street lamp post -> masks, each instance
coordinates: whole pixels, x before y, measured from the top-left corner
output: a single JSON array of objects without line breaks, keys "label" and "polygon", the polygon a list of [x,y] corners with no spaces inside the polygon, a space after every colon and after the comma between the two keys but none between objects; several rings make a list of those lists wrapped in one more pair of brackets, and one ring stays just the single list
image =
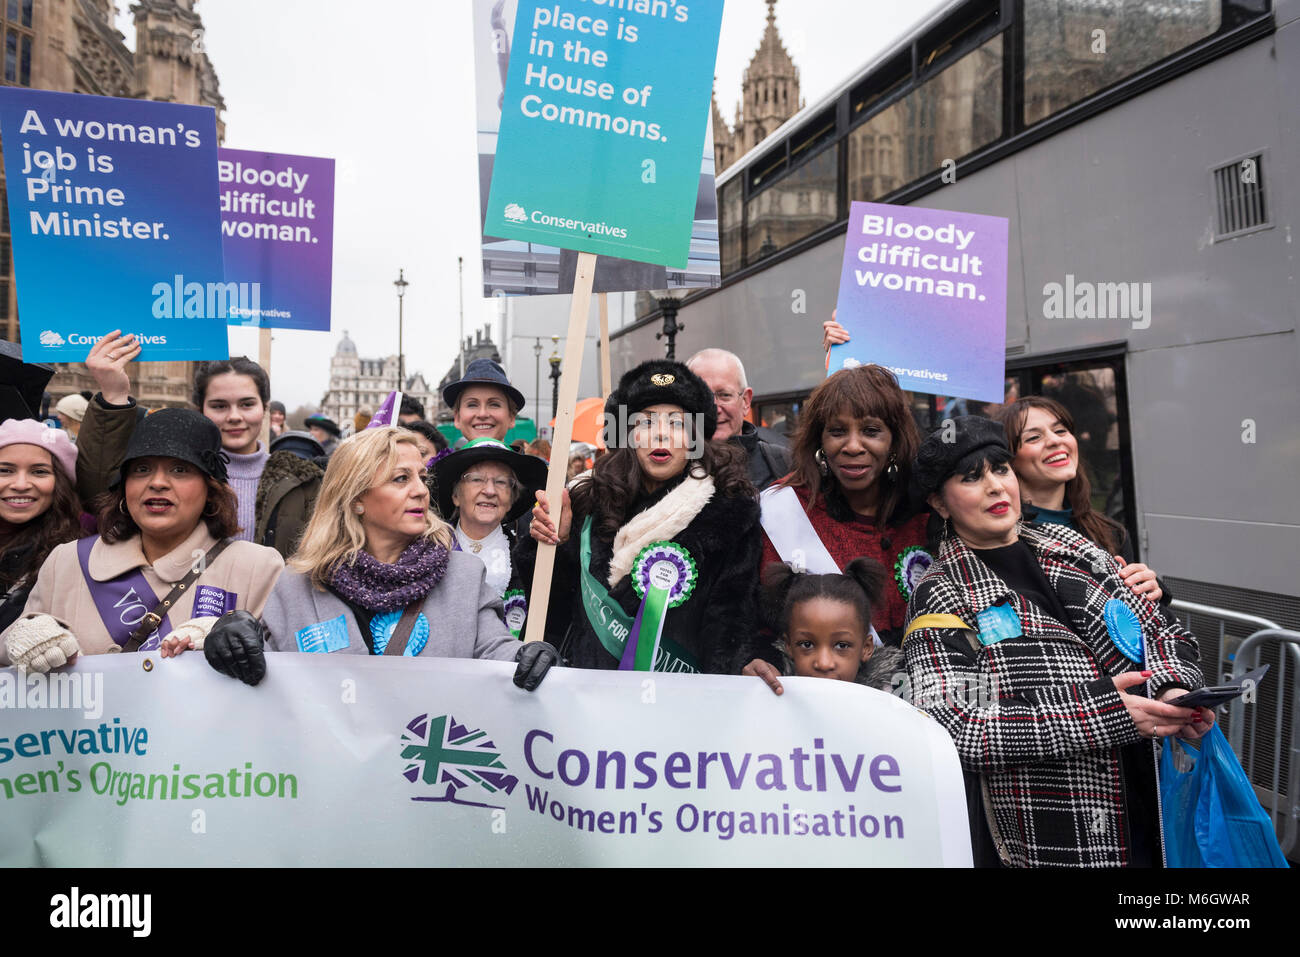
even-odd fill
[{"label": "street lamp post", "polygon": [[540,357],[542,352],[541,337],[536,337],[534,349],[535,359],[535,403],[533,413],[533,417],[540,417]]},{"label": "street lamp post", "polygon": [[684,331],[685,327],[676,321],[681,298],[686,294],[687,290],[668,290],[664,296],[656,298],[663,315],[663,329],[655,334],[656,340],[667,339],[666,352],[666,358],[670,361],[675,361],[675,340],[677,333]]},{"label": "street lamp post", "polygon": [[553,384],[552,407],[552,416],[553,420],[558,414],[558,391],[561,373],[560,367],[561,359],[558,349],[559,336],[552,335],[553,352],[548,361],[551,367],[550,377]]},{"label": "street lamp post", "polygon": [[404,270],[399,268],[399,279],[394,282],[399,300],[399,341],[398,364],[398,378],[397,391],[402,391],[405,379],[404,374],[403,329],[403,301],[406,288],[409,284],[404,278]]}]

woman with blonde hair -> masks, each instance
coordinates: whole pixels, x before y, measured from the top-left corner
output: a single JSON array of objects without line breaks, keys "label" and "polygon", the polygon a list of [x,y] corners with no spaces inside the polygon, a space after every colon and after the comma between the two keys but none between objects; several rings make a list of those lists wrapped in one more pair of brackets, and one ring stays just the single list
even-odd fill
[{"label": "woman with blonde hair", "polygon": [[402,656],[485,658],[520,662],[514,678],[516,685],[534,691],[557,655],[547,643],[519,644],[504,623],[501,597],[485,582],[485,565],[471,555],[451,550],[452,530],[430,507],[424,466],[414,432],[391,426],[368,430],[341,443],[329,461],[317,504],[300,544],[267,603],[260,622],[248,615],[230,615],[218,622],[204,645],[205,655],[216,670],[256,685],[266,671],[263,644],[272,651]]}]

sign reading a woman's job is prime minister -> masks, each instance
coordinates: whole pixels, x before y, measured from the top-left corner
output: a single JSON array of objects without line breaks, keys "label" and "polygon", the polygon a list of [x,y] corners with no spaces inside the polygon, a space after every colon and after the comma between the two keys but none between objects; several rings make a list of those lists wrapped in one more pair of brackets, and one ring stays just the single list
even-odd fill
[{"label": "sign reading a woman's job is prime minister", "polygon": [[143,348],[140,359],[149,361],[213,359],[227,357],[226,316],[231,303],[248,297],[238,284],[224,283],[217,173],[217,133],[213,108],[4,87],[0,91],[0,120],[24,352],[26,361],[82,361],[97,340],[115,328],[136,335]]},{"label": "sign reading a woman's job is prime minister", "polygon": [[490,197],[484,226],[485,234],[680,268],[687,263],[722,10],[722,0],[560,0],[521,0],[516,18]]}]

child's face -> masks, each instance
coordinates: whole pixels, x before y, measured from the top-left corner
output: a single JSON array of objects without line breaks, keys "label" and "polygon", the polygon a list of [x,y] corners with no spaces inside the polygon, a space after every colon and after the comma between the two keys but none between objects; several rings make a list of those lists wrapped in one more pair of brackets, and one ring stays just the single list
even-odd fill
[{"label": "child's face", "polygon": [[831,678],[846,681],[855,681],[860,665],[870,658],[873,646],[859,613],[852,605],[823,597],[816,597],[799,602],[791,611],[786,643],[797,676]]}]

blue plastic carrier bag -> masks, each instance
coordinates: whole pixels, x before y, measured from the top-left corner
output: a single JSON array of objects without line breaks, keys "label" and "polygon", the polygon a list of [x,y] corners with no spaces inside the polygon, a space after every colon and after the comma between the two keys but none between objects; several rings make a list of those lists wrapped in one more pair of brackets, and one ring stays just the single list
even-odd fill
[{"label": "blue plastic carrier bag", "polygon": [[[1205,867],[1289,867],[1276,838],[1272,821],[1260,804],[1249,781],[1217,723],[1200,741],[1199,751],[1173,736],[1164,739],[1159,768],[1167,865],[1171,867],[1190,868]],[[1179,771],[1175,763],[1186,764],[1193,761],[1191,770]],[[1173,749],[1181,749],[1177,762]]]}]

